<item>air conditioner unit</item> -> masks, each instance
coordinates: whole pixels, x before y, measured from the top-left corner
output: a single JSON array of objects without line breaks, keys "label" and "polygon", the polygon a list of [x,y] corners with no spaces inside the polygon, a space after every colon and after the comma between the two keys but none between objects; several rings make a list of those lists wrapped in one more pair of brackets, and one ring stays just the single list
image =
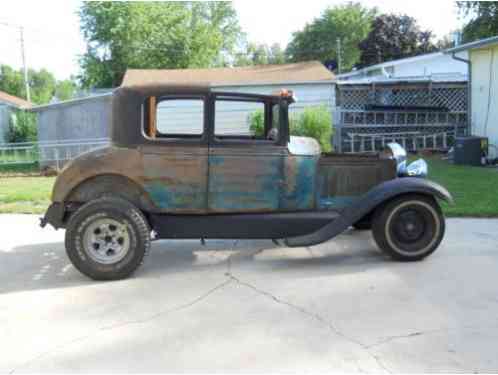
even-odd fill
[{"label": "air conditioner unit", "polygon": [[486,164],[486,160],[488,157],[488,138],[475,136],[469,136],[465,137],[458,137],[455,139],[454,152],[454,164],[480,166]]}]

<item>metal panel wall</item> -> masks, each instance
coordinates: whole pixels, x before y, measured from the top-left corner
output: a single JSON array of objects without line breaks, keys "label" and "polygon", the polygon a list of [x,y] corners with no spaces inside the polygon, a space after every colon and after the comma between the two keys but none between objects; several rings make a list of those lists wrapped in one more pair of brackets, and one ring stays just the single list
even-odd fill
[{"label": "metal panel wall", "polygon": [[56,141],[107,138],[110,136],[111,113],[110,96],[103,96],[94,99],[72,103],[63,104],[49,107],[39,110],[37,122],[38,128],[38,137],[39,141]]},{"label": "metal panel wall", "polygon": [[9,126],[10,110],[8,106],[0,104],[0,143],[6,143],[7,141],[7,137]]}]

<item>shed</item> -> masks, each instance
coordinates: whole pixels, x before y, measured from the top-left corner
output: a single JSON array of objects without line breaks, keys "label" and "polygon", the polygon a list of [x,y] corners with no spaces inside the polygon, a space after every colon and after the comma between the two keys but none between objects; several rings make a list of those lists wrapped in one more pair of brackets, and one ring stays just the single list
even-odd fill
[{"label": "shed", "polygon": [[31,103],[23,99],[6,93],[0,90],[0,143],[3,143],[7,141],[7,136],[11,117],[15,115],[16,111],[26,109],[31,107]]},{"label": "shed", "polygon": [[[128,70],[122,83],[128,86],[147,83],[179,83],[184,84],[189,82],[211,85],[214,90],[253,93],[268,94],[282,88],[293,90],[298,99],[297,103],[293,105],[293,111],[299,111],[308,106],[324,105],[332,110],[335,103],[335,92],[333,88],[334,75],[318,61],[291,64],[203,69],[152,69],[140,70],[132,69]],[[109,134],[110,112],[110,93],[81,99],[35,107],[32,110],[38,113],[38,133],[40,141],[62,141],[101,138],[106,138]]]},{"label": "shed", "polygon": [[[470,95],[470,133],[477,136],[488,137],[490,146],[489,151],[490,157],[494,158],[498,157],[498,45],[498,36],[492,37],[464,44],[448,50],[445,52],[455,59],[461,59],[467,62],[470,73],[469,77]],[[468,53],[468,59],[464,58]]]}]

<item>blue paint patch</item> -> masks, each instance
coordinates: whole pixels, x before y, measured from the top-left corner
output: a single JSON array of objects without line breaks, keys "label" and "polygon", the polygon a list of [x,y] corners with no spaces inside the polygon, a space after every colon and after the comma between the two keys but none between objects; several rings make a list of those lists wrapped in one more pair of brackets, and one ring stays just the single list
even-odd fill
[{"label": "blue paint patch", "polygon": [[[287,161],[290,163],[294,163],[294,165],[288,165],[286,169],[286,177],[287,188],[283,193],[281,204],[281,208],[284,209],[291,210],[289,209],[301,210],[313,209],[315,207],[316,185],[316,176],[318,157],[302,156],[297,156]],[[290,173],[295,173],[295,176],[291,176]]]},{"label": "blue paint patch", "polygon": [[183,209],[188,210],[199,210],[204,208],[205,204],[204,193],[199,192],[199,188],[187,185],[182,185],[180,189],[175,189],[167,186],[159,181],[154,181],[145,184],[144,187],[154,204],[160,209],[171,210]]},{"label": "blue paint patch", "polygon": [[238,212],[264,210],[277,210],[279,206],[281,171],[282,157],[255,157],[250,155],[238,156],[217,156],[211,155],[209,161],[209,185],[208,208],[213,211],[227,212],[231,211]]}]

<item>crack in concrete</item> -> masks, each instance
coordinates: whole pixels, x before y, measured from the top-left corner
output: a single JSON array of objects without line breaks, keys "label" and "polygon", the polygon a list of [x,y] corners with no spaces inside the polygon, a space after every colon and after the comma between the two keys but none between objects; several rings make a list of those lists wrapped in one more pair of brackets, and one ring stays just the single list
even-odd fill
[{"label": "crack in concrete", "polygon": [[390,336],[388,336],[377,342],[366,346],[369,348],[372,348],[380,346],[390,342],[402,339],[413,338],[419,336],[440,332],[447,331],[447,329],[433,329],[435,330],[418,331],[405,334]]},{"label": "crack in concrete", "polygon": [[[284,305],[292,309],[317,321],[328,328],[334,334],[360,347],[383,369],[387,372],[391,373],[379,356],[371,352],[369,348],[405,336],[395,336],[387,338],[383,341],[369,346],[364,344],[360,341],[343,333],[331,322],[327,320],[320,315],[305,308],[282,299],[249,283],[243,281],[232,273],[232,260],[233,254],[226,258],[227,266],[225,276],[228,278],[191,301],[170,309],[160,311],[143,319],[130,320],[114,324],[114,325],[100,327],[94,332],[88,335],[79,337],[58,345],[51,349],[41,353],[29,360],[11,370],[8,374],[13,374],[18,370],[42,358],[70,345],[83,341],[92,337],[100,332],[135,324],[144,324],[165,315],[189,308],[205,300],[214,293],[232,283],[248,288],[278,304]],[[357,361],[355,360],[356,366],[359,372],[364,372]],[[233,251],[239,240],[234,240],[231,250]],[[256,250],[254,255],[263,251],[265,248]],[[408,338],[416,334],[409,334]],[[313,257],[311,249],[308,250]]]},{"label": "crack in concrete", "polygon": [[20,369],[27,366],[36,361],[46,356],[54,353],[66,347],[90,338],[102,331],[111,330],[125,326],[135,324],[143,324],[158,318],[158,317],[189,308],[208,298],[209,296],[233,282],[230,278],[229,278],[189,302],[167,310],[160,311],[146,318],[126,321],[109,326],[98,327],[93,333],[70,340],[60,344],[44,352],[40,353],[34,357],[12,369],[8,374],[13,374]]},{"label": "crack in concrete", "polygon": [[128,325],[137,324],[143,324],[156,319],[163,315],[165,315],[189,308],[198,303],[208,298],[212,294],[218,290],[223,288],[232,282],[232,280],[228,279],[221,283],[220,283],[203,294],[197,297],[189,302],[170,309],[160,311],[143,319],[131,320],[118,323],[108,326],[100,327],[98,331],[110,330]]},{"label": "crack in concrete", "polygon": [[315,320],[324,325],[334,334],[352,343],[357,345],[367,352],[370,357],[374,359],[379,366],[387,372],[391,373],[379,356],[371,352],[369,346],[356,339],[345,334],[341,331],[331,322],[327,320],[317,313],[312,312],[301,306],[283,300],[278,297],[251,284],[243,281],[228,271],[225,275],[238,284],[248,288],[263,296],[267,297],[277,303],[291,308]]}]

